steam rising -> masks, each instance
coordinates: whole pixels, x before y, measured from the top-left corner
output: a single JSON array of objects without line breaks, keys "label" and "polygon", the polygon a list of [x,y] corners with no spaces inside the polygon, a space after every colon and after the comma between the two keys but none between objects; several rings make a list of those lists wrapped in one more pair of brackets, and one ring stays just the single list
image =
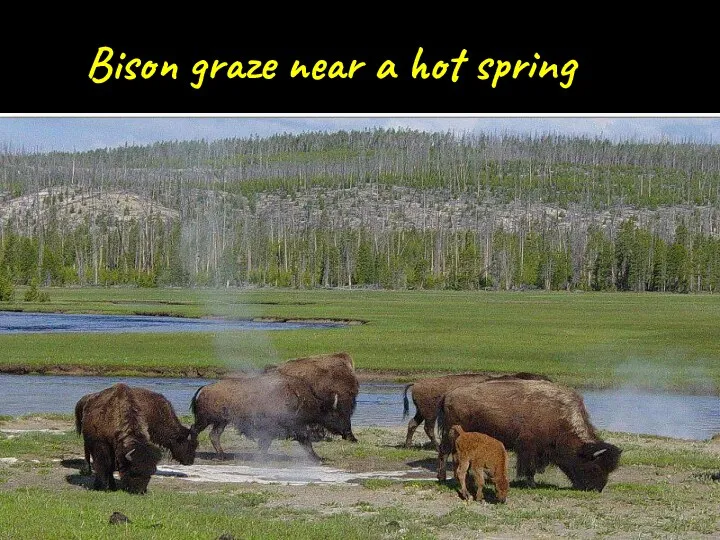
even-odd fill
[{"label": "steam rising", "polygon": [[[667,351],[662,358],[647,359],[632,357],[615,368],[615,376],[625,382],[617,390],[586,391],[582,393],[592,421],[598,428],[614,431],[656,435],[695,440],[700,432],[706,440],[720,431],[720,394],[703,360],[689,358],[680,351]],[[690,386],[696,395],[690,401],[687,396],[667,389],[678,386]]]}]

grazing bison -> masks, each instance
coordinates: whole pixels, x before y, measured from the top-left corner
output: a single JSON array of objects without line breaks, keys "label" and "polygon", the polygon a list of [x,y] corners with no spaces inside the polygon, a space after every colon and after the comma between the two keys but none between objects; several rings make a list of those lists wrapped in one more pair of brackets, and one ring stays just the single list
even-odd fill
[{"label": "grazing bison", "polygon": [[344,425],[337,433],[341,435],[343,439],[357,442],[351,427],[351,417],[355,410],[357,398],[359,391],[359,382],[355,374],[354,363],[350,355],[344,352],[331,354],[319,355],[293,359],[273,368],[276,372],[299,378],[309,385],[313,394],[322,402],[327,405],[332,403],[332,409],[337,417],[335,421]]},{"label": "grazing bison", "polygon": [[526,478],[530,486],[534,486],[534,474],[543,471],[548,464],[555,464],[567,475],[575,489],[602,491],[607,482],[609,474],[617,468],[622,449],[600,439],[590,421],[581,396],[571,389],[547,381],[535,380],[508,379],[504,380],[491,380],[457,388],[448,392],[442,399],[438,411],[438,425],[442,436],[438,458],[438,480],[445,481],[445,459],[450,450],[449,427],[456,424],[461,425],[464,430],[482,432],[502,442],[507,450],[514,450],[517,456],[517,476]]},{"label": "grazing bison", "polygon": [[150,441],[149,430],[140,405],[127,385],[120,383],[87,399],[82,411],[81,430],[84,441],[86,456],[92,457],[92,461],[95,472],[94,488],[99,490],[104,489],[117,489],[112,471],[119,470],[122,488],[132,493],[145,493],[151,476],[156,472],[156,466],[162,456],[161,449]]},{"label": "grazing bison", "polygon": [[[311,422],[302,430],[308,441],[319,440],[325,430],[340,435],[344,439],[356,442],[351,426],[351,417],[355,410],[359,386],[352,359],[347,353],[312,356],[290,360],[280,365],[267,366],[261,374],[240,374],[231,379],[226,379],[198,389],[191,402],[191,410],[196,418],[194,426],[198,433],[211,425],[210,439],[217,453],[222,457],[224,452],[220,443],[220,437],[228,423],[234,423],[231,417],[232,405],[236,400],[235,407],[244,407],[245,394],[235,398],[236,393],[245,391],[246,385],[254,385],[265,380],[256,378],[264,375],[287,376],[294,386],[303,382],[307,388],[303,393],[309,392],[313,399],[307,402],[317,404],[318,418],[315,424]],[[257,440],[262,450],[262,439]]]},{"label": "grazing bison", "polygon": [[211,442],[222,460],[224,454],[219,438],[227,424],[231,424],[242,434],[258,442],[259,449],[265,454],[274,438],[291,438],[298,441],[312,459],[318,461],[319,457],[313,450],[311,441],[319,426],[335,434],[347,435],[349,428],[348,420],[339,411],[339,398],[330,401],[321,399],[313,393],[310,386],[302,379],[276,372],[269,372],[223,380],[201,387],[192,398],[191,409],[195,416],[194,431],[200,433],[209,425],[213,426],[210,435]]},{"label": "grazing bison", "polygon": [[428,437],[437,449],[438,445],[434,432],[438,405],[443,395],[450,390],[458,387],[480,382],[494,378],[502,379],[511,378],[546,380],[551,380],[543,376],[524,372],[494,377],[490,375],[473,373],[455,374],[424,379],[406,386],[404,393],[404,418],[408,415],[409,410],[408,391],[412,386],[412,399],[416,409],[416,414],[410,421],[408,425],[405,447],[411,447],[414,432],[424,420],[424,430]]},{"label": "grazing bison", "polygon": [[[75,407],[75,421],[78,434],[82,434],[88,408],[96,407],[99,399],[103,403],[103,396],[114,394],[119,386],[123,387],[125,394],[130,395],[148,431],[149,440],[152,444],[166,448],[171,454],[174,459],[184,465],[189,465],[194,462],[195,454],[198,445],[197,434],[181,424],[170,402],[162,395],[144,388],[117,385],[108,389],[83,396],[77,403]],[[85,445],[85,459],[87,468],[91,470],[90,458],[91,454],[89,445]]]},{"label": "grazing bison", "polygon": [[464,431],[460,425],[455,425],[450,428],[450,437],[454,467],[454,475],[460,486],[460,496],[467,501],[469,495],[466,484],[466,477],[469,469],[471,470],[477,487],[475,500],[483,500],[484,470],[489,471],[495,485],[498,501],[505,503],[509,489],[508,472],[508,454],[503,444],[499,441],[482,433]]}]

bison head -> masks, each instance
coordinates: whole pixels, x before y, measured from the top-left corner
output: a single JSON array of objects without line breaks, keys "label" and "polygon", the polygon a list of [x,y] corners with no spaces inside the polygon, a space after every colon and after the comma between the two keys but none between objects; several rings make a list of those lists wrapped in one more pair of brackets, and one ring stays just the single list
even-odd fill
[{"label": "bison head", "polygon": [[330,432],[341,435],[343,439],[357,442],[357,440],[352,432],[351,423],[351,416],[355,410],[356,400],[354,396],[344,396],[338,393],[334,393],[330,402],[326,404],[325,410],[323,412],[321,424]]},{"label": "bison head", "polygon": [[194,461],[195,455],[198,445],[197,432],[191,428],[189,429],[183,429],[178,436],[170,441],[169,447],[172,457],[177,461],[184,465],[192,465]]},{"label": "bison head", "polygon": [[574,488],[587,491],[594,491],[602,492],[608,480],[608,475],[617,468],[622,450],[616,446],[605,442],[594,442],[583,444],[572,465],[565,471],[572,483]]},{"label": "bison head", "polygon": [[142,494],[146,493],[151,476],[157,471],[157,464],[160,460],[162,455],[160,449],[154,446],[148,444],[138,443],[123,455],[119,469],[122,488],[130,493],[138,494]]}]

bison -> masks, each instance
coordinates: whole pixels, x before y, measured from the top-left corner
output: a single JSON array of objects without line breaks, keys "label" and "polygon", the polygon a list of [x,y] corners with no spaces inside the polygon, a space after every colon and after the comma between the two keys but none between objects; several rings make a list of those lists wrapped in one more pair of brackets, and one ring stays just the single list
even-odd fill
[{"label": "bison", "polygon": [[86,456],[91,457],[95,473],[94,488],[98,490],[107,489],[116,489],[113,471],[118,470],[121,480],[121,487],[132,493],[145,493],[151,476],[156,472],[156,466],[162,456],[161,449],[150,441],[149,430],[140,406],[127,385],[120,383],[87,399],[82,411],[81,430],[83,436]]},{"label": "bison", "polygon": [[344,351],[332,354],[319,355],[293,359],[273,368],[276,372],[299,378],[309,385],[313,394],[322,402],[327,405],[332,403],[332,409],[337,417],[335,421],[344,425],[337,432],[344,439],[353,442],[358,442],[351,429],[351,417],[355,411],[359,389],[359,382],[355,373],[354,363],[350,355]]},{"label": "bison", "polygon": [[509,489],[508,472],[508,454],[503,444],[499,441],[482,433],[464,431],[460,425],[453,425],[450,430],[450,436],[454,466],[454,475],[460,486],[460,497],[466,500],[470,497],[465,483],[469,468],[475,480],[476,488],[475,500],[483,500],[484,470],[489,470],[495,486],[498,501],[505,503]]},{"label": "bison", "polygon": [[321,460],[312,447],[311,441],[319,426],[333,433],[348,436],[349,425],[345,416],[339,409],[340,398],[335,398],[330,402],[320,398],[313,393],[310,386],[302,379],[276,372],[269,372],[223,380],[201,387],[192,398],[191,409],[196,418],[192,428],[197,434],[212,424],[210,439],[221,459],[225,456],[219,438],[227,424],[233,425],[238,432],[257,441],[262,454],[266,453],[273,439],[290,438],[298,441],[312,460]]},{"label": "bison", "polygon": [[467,431],[482,432],[502,442],[507,450],[514,450],[517,457],[517,477],[526,477],[528,485],[534,486],[534,473],[543,471],[548,464],[555,464],[566,474],[575,489],[602,491],[607,483],[609,474],[618,467],[621,449],[600,439],[590,420],[581,396],[573,390],[548,381],[538,380],[507,379],[503,380],[490,380],[457,388],[448,392],[441,400],[438,411],[438,424],[442,437],[438,454],[438,480],[445,481],[445,458],[450,450],[449,427],[457,424]]},{"label": "bison", "polygon": [[[325,430],[340,435],[344,439],[356,442],[351,426],[351,417],[355,410],[359,384],[355,373],[353,360],[348,353],[340,353],[305,357],[290,360],[280,365],[267,366],[261,374],[241,373],[231,379],[226,379],[198,389],[191,401],[191,410],[195,416],[194,428],[199,432],[212,425],[210,436],[211,443],[221,458],[225,455],[220,442],[220,437],[228,423],[237,423],[232,421],[233,408],[244,407],[246,387],[265,380],[256,377],[287,376],[292,385],[304,384],[307,388],[303,393],[309,392],[313,399],[306,401],[318,410],[318,416],[315,422],[308,420],[308,424],[302,430],[307,441],[318,440],[319,434]],[[263,448],[263,441],[258,439],[259,447]],[[243,394],[236,397],[237,392]]]},{"label": "bison", "polygon": [[516,378],[528,380],[551,380],[544,376],[525,372],[521,372],[513,375],[493,376],[485,374],[473,373],[455,374],[423,379],[415,383],[408,384],[405,388],[404,395],[404,417],[407,417],[409,410],[408,390],[412,387],[412,399],[416,409],[415,416],[409,421],[405,445],[408,449],[411,445],[414,432],[424,420],[424,430],[436,449],[438,445],[434,432],[438,405],[443,395],[450,390],[458,387],[480,382],[494,378],[504,379],[509,378]]},{"label": "bison", "polygon": [[[84,425],[87,421],[87,414],[93,409],[104,404],[110,395],[116,396],[114,403],[119,403],[117,395],[128,396],[136,410],[140,421],[147,431],[148,441],[153,445],[166,448],[175,460],[184,465],[189,465],[194,462],[195,454],[198,444],[196,433],[181,424],[170,402],[162,395],[144,388],[132,387],[120,383],[108,389],[83,396],[77,403],[75,409],[75,421],[78,434],[85,434]],[[85,459],[87,468],[91,470],[91,446],[85,444]],[[119,389],[123,391],[118,395]]]}]

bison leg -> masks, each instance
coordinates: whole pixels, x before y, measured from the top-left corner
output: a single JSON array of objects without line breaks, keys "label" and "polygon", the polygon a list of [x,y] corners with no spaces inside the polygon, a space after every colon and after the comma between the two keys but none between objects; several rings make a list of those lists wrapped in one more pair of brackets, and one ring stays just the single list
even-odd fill
[{"label": "bison leg", "polygon": [[213,425],[209,436],[212,444],[214,448],[220,459],[224,459],[224,452],[220,443],[220,438],[228,422],[220,422]]},{"label": "bison leg", "polygon": [[412,445],[412,439],[415,431],[418,427],[423,421],[424,419],[420,412],[417,412],[415,416],[409,421],[408,426],[407,434],[405,443],[405,447],[408,448]]},{"label": "bison leg", "polygon": [[476,487],[475,500],[484,500],[483,490],[484,482],[484,471],[483,467],[473,463],[472,472],[473,476],[475,480]]},{"label": "bison leg", "polygon": [[445,482],[446,478],[446,457],[449,455],[453,455],[457,452],[455,446],[450,439],[448,431],[446,429],[442,431],[440,444],[437,445],[438,455],[437,477],[440,482]]},{"label": "bison leg", "polygon": [[344,440],[348,440],[351,442],[358,442],[358,441],[352,432],[353,431],[348,431],[342,435],[342,439]]},{"label": "bison leg", "polygon": [[110,449],[96,445],[94,448],[93,456],[94,458],[93,463],[95,474],[93,486],[94,490],[103,490],[107,489],[116,490],[116,484],[113,476],[114,466],[114,456],[110,453]]},{"label": "bison leg", "polygon": [[313,448],[309,438],[305,437],[298,437],[298,441],[299,443],[307,453],[311,460],[318,462],[322,461],[319,455],[317,455]]},{"label": "bison leg", "polygon": [[497,497],[500,503],[505,503],[509,489],[509,481],[506,472],[506,468],[504,463],[500,464],[497,464],[492,475]]},{"label": "bison leg", "polygon": [[526,445],[519,445],[516,453],[517,457],[517,461],[516,472],[518,479],[525,478],[525,482],[528,487],[532,488],[536,487],[534,476],[536,472],[535,461],[535,450],[532,446]]},{"label": "bison leg", "polygon": [[87,442],[84,442],[84,450],[85,462],[81,467],[80,471],[79,471],[81,475],[91,475],[93,471],[91,459],[91,454],[89,446]]},{"label": "bison leg", "polygon": [[435,421],[428,421],[426,418],[424,426],[424,430],[426,434],[437,450],[438,447],[438,442],[435,435]]},{"label": "bison leg", "polygon": [[448,453],[446,449],[442,443],[441,443],[438,449],[438,458],[437,473],[437,477],[440,482],[445,482],[446,478],[446,457]]},{"label": "bison leg", "polygon": [[460,459],[456,464],[455,471],[455,476],[460,486],[459,492],[460,496],[463,500],[467,500],[469,497],[469,495],[466,484],[466,478],[467,474],[470,464],[469,460],[464,459]]},{"label": "bison leg", "polygon": [[263,456],[267,456],[269,448],[272,442],[272,438],[264,437],[260,437],[258,440],[258,447],[260,450]]}]

